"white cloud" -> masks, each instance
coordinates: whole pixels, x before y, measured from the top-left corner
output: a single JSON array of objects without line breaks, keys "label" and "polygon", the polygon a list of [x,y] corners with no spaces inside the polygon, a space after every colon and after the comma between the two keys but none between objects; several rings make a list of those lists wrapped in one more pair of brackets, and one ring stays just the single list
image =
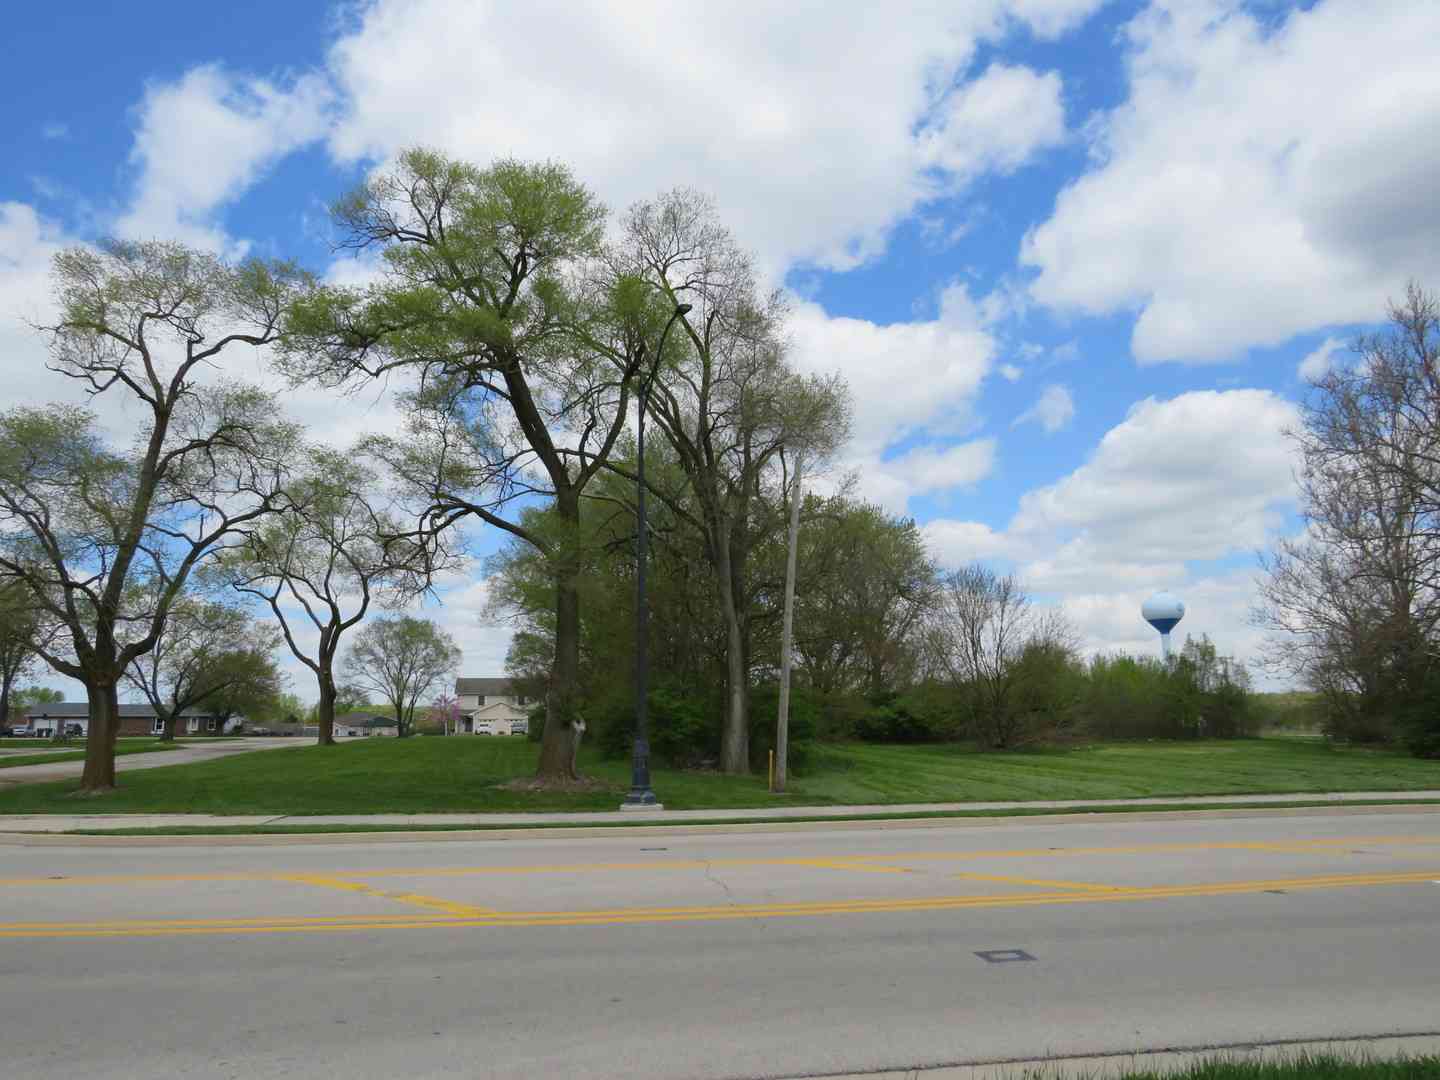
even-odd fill
[{"label": "white cloud", "polygon": [[936,320],[883,325],[859,319],[829,317],[817,304],[797,301],[789,327],[795,362],[803,371],[840,372],[848,382],[854,409],[852,450],[865,457],[878,457],[889,445],[919,431],[954,433],[970,425],[972,402],[992,362],[996,344],[988,333],[947,307]]},{"label": "white cloud", "polygon": [[1022,245],[1022,260],[1039,271],[1031,292],[1045,305],[1096,314],[1139,309],[1132,345],[1139,362],[1224,360],[1251,345],[1279,343],[1306,329],[1375,319],[1406,279],[1440,276],[1440,208],[1431,195],[1440,183],[1440,74],[1433,43],[1440,38],[1440,5],[1398,0],[1319,4],[1270,27],[1232,0],[1161,0],[1130,23],[1130,100],[1093,124],[1095,168],[1061,192],[1051,218],[1030,233]]},{"label": "white cloud", "polygon": [[[1102,0],[974,0],[966,4],[896,6],[879,19],[861,5],[832,5],[799,18],[786,4],[698,5],[677,20],[674,6],[653,0],[600,8],[542,2],[522,6],[461,0],[376,0],[332,49],[328,64],[347,106],[330,142],[341,160],[384,159],[417,142],[483,162],[500,155],[565,160],[613,206],[622,207],[661,188],[683,183],[711,192],[743,244],[756,250],[770,273],[800,260],[843,269],[882,251],[889,228],[920,205],[983,168],[1014,168],[1036,148],[1056,140],[1063,126],[1058,77],[1000,65],[956,89],[982,40],[999,40],[1020,21],[1042,34],[1056,35],[1088,15]],[[536,63],[535,42],[544,41],[544,63]]]},{"label": "white cloud", "polygon": [[1010,382],[1017,382],[1022,376],[1023,372],[1017,365],[1006,363],[999,366],[998,371],[1000,375]]},{"label": "white cloud", "polygon": [[0,392],[0,408],[77,397],[76,385],[44,367],[48,357],[46,339],[31,326],[52,321],[55,313],[50,280],[51,262],[55,254],[72,242],[57,225],[42,218],[31,205],[15,202],[0,202],[0,358],[6,378]]},{"label": "white cloud", "polygon": [[1067,426],[1074,417],[1075,408],[1072,396],[1067,388],[1059,384],[1052,384],[1045,387],[1036,403],[1013,421],[1012,428],[1031,422],[1038,423],[1047,434],[1055,433]]},{"label": "white cloud", "polygon": [[949,519],[935,519],[921,526],[921,534],[932,557],[945,567],[959,567],[975,561],[981,561],[1007,555],[1008,539],[984,523]]},{"label": "white cloud", "polygon": [[150,85],[138,109],[139,123],[130,160],[140,168],[133,200],[116,225],[117,233],[142,239],[176,239],[221,251],[233,247],[214,218],[217,210],[240,195],[285,154],[324,136],[331,93],[325,80],[313,74],[283,86],[263,79],[237,75],[214,64],[191,69],[177,82]]},{"label": "white cloud", "polygon": [[961,178],[987,171],[1010,173],[1029,161],[1037,151],[1059,144],[1066,134],[1061,79],[1055,72],[1040,74],[1028,68],[995,63],[980,76],[952,94],[921,141],[923,159]]},{"label": "white cloud", "polygon": [[[1297,422],[1295,407],[1267,390],[1194,391],[1163,402],[1150,397],[1133,406],[1124,421],[1106,433],[1089,460],[1056,484],[1024,494],[1010,529],[1014,534],[1070,538],[1066,546],[1097,560],[1116,564],[1211,559],[1260,546],[1279,521],[1279,506],[1294,498],[1292,449],[1283,431]],[[1064,560],[1074,574],[1087,575],[1086,559]]]},{"label": "white cloud", "polygon": [[1297,367],[1297,373],[1300,378],[1308,382],[1315,382],[1323,378],[1332,368],[1336,353],[1342,351],[1347,347],[1347,343],[1337,338],[1332,337],[1326,339],[1322,344],[1304,358]]},{"label": "white cloud", "polygon": [[935,519],[922,527],[933,554],[945,567],[994,558],[1016,565],[1020,577],[1047,602],[1061,603],[1081,627],[1088,651],[1151,648],[1154,638],[1138,617],[1139,603],[1161,586],[1183,590],[1190,612],[1186,629],[1210,632],[1223,650],[1249,656],[1257,639],[1246,620],[1251,594],[1248,572],[1206,570],[1207,564],[1260,549],[1274,537],[1295,497],[1292,448],[1282,431],[1296,422],[1296,407],[1266,390],[1190,392],[1165,401],[1146,398],[1102,438],[1088,460],[1056,483],[1025,493],[1008,527],[1000,533],[977,521]]}]

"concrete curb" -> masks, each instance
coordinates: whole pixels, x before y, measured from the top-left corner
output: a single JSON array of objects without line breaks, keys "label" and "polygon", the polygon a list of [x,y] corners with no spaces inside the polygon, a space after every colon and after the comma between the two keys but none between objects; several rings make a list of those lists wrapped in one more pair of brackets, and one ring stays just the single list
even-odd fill
[{"label": "concrete curb", "polygon": [[1229,809],[1137,811],[1120,814],[1075,813],[1029,814],[1018,816],[901,818],[827,821],[681,822],[673,824],[547,826],[526,828],[451,829],[436,831],[330,832],[310,833],[91,835],[57,832],[0,832],[0,847],[93,846],[136,847],[344,845],[537,840],[566,840],[607,837],[668,837],[697,835],[865,830],[919,830],[949,828],[996,828],[1035,825],[1092,824],[1111,817],[1116,823],[1200,820],[1257,817],[1284,817],[1361,816],[1423,812],[1440,813],[1440,805],[1395,803],[1375,806],[1341,804],[1311,807],[1268,807],[1263,804]]},{"label": "concrete curb", "polygon": [[1305,1054],[1328,1054],[1360,1060],[1440,1055],[1440,1033],[1348,1037],[1331,1040],[1289,1041],[1271,1044],[1246,1044],[1083,1056],[950,1065],[858,1073],[800,1074],[776,1080],[1020,1080],[1025,1077],[1052,1080],[1114,1078],[1137,1072],[1173,1073],[1212,1060],[1237,1063],[1283,1062]]}]

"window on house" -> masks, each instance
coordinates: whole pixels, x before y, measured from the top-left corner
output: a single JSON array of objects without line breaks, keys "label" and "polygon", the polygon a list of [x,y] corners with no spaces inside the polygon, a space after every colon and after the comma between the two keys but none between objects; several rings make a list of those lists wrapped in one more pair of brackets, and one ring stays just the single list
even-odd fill
[{"label": "window on house", "polygon": [[162,718],[156,717],[153,722],[152,729],[153,734],[160,735],[164,733],[164,722]]},{"label": "window on house", "polygon": [[528,704],[528,699],[523,695],[519,695],[516,699],[517,706],[523,707]]},{"label": "window on house", "polygon": [[483,695],[477,695],[477,706],[482,707],[486,705],[487,701],[486,696],[482,694]]},{"label": "window on house", "polygon": [[213,716],[206,719],[206,732],[212,732],[216,730],[216,720]]}]

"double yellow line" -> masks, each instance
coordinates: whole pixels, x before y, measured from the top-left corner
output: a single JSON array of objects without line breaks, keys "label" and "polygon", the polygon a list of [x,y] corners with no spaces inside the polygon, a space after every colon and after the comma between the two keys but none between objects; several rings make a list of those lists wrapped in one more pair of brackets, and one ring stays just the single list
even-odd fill
[{"label": "double yellow line", "polygon": [[[787,918],[1018,907],[1084,903],[1123,902],[1247,894],[1277,890],[1292,891],[1421,884],[1440,878],[1440,870],[1420,872],[1323,876],[1133,888],[1053,882],[1071,891],[984,896],[946,896],[921,898],[665,907],[645,907],[553,912],[495,912],[471,908],[468,913],[424,915],[307,917],[256,919],[165,920],[129,920],[61,923],[19,922],[0,923],[0,938],[146,937],[280,933],[303,934],[437,928],[575,926]],[[430,898],[374,893],[411,902]]]}]

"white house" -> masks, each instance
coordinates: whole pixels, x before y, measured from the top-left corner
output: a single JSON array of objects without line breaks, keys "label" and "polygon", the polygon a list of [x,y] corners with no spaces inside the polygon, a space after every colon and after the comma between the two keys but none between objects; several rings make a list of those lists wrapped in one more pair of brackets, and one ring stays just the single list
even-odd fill
[{"label": "white house", "polygon": [[459,709],[459,734],[498,735],[522,735],[528,733],[528,712],[533,700],[515,692],[510,679],[503,677],[461,677],[456,680],[455,691]]}]

